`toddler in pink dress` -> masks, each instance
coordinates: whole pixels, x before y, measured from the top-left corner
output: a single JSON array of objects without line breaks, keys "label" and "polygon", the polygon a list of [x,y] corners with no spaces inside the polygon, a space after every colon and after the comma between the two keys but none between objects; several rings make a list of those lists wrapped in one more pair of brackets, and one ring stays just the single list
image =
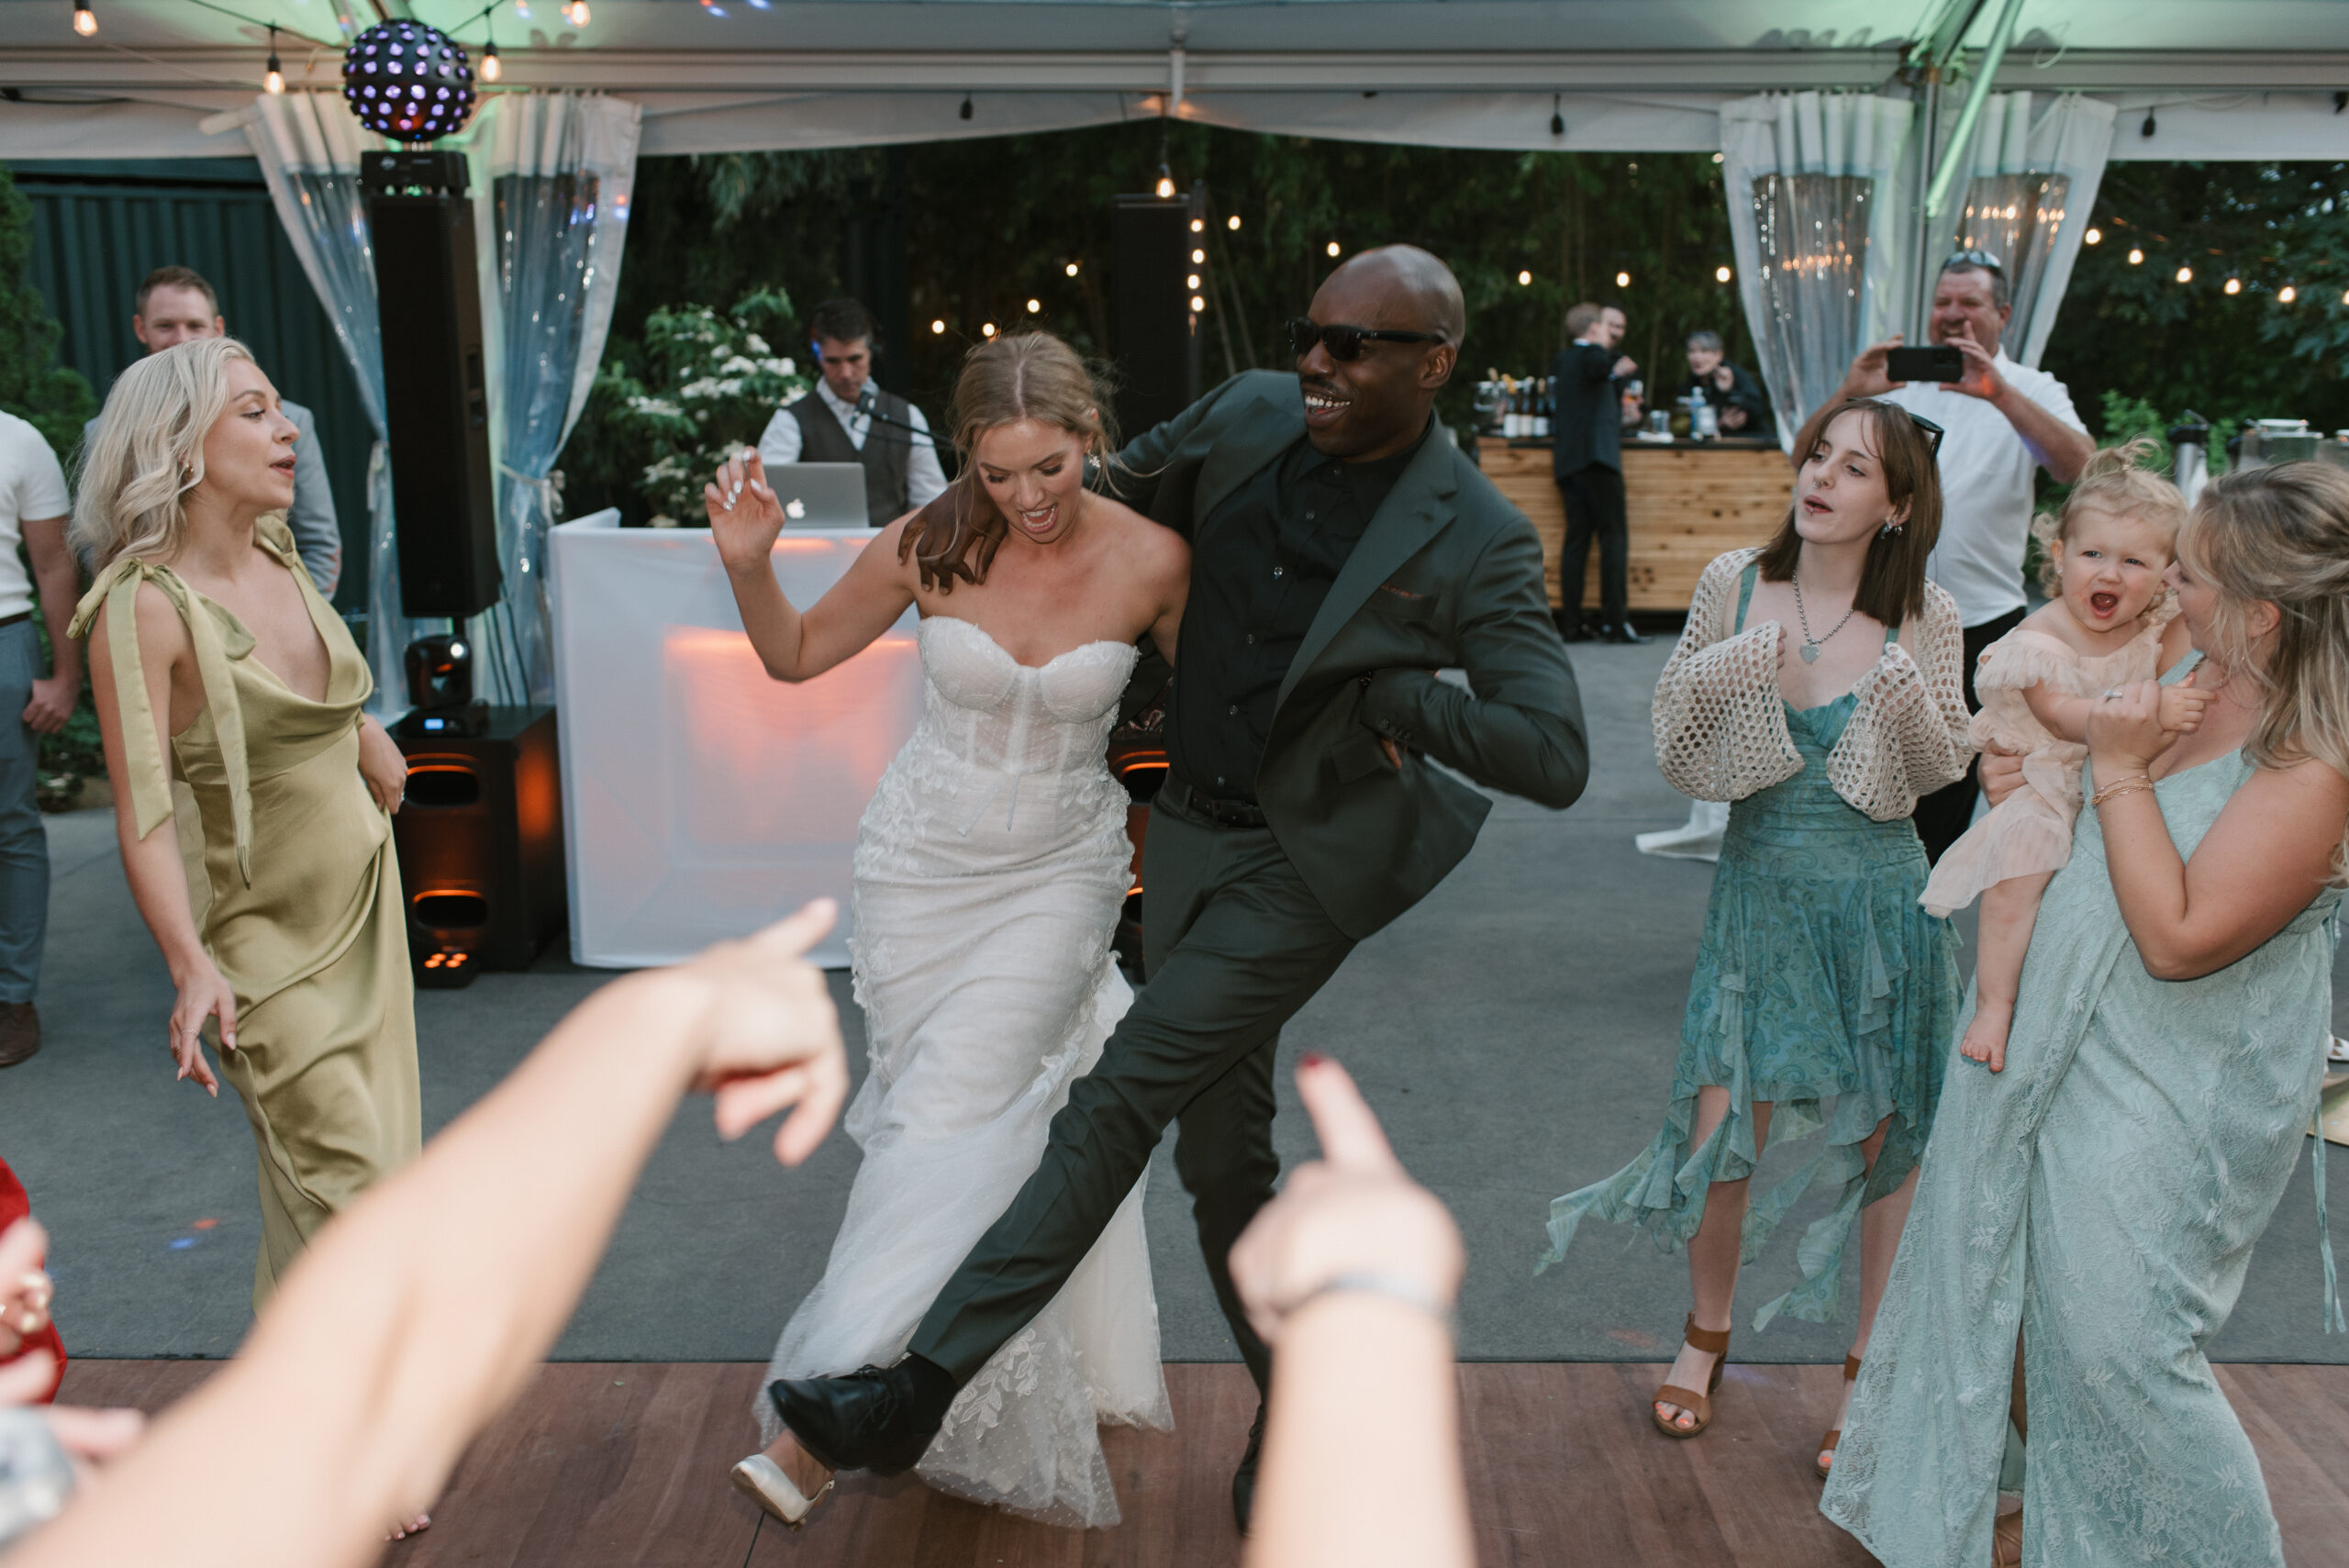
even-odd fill
[{"label": "toddler in pink dress", "polygon": [[[1976,746],[2023,753],[2023,785],[1982,817],[1940,858],[1919,902],[1941,917],[1982,897],[1975,1009],[1960,1045],[1963,1054],[1999,1071],[2040,898],[2054,873],[2066,863],[2080,807],[2088,713],[2102,693],[2159,677],[2165,633],[2176,612],[2164,583],[2187,507],[2170,482],[2135,464],[2149,442],[2095,453],[2058,513],[2033,526],[2048,552],[2043,580],[2054,599],[1980,654],[1975,685],[1981,705],[1970,734]],[[2188,677],[2163,691],[2160,711],[2165,729],[2192,730],[2210,699]]]}]

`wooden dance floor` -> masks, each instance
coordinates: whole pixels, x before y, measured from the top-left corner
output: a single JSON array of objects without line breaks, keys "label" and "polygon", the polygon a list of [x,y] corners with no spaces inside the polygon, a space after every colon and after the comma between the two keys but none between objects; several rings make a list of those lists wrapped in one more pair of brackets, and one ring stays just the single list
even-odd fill
[{"label": "wooden dance floor", "polygon": [[[1126,1517],[1119,1529],[1097,1533],[1052,1529],[931,1494],[913,1479],[850,1478],[798,1535],[774,1526],[726,1485],[726,1471],[754,1441],[749,1410],[762,1368],[734,1363],[551,1363],[465,1457],[425,1535],[386,1550],[395,1568],[597,1568],[635,1563],[670,1568],[1208,1568],[1239,1561],[1227,1485],[1255,1405],[1245,1370],[1234,1363],[1168,1366],[1177,1429],[1166,1434],[1110,1431],[1105,1440]],[[1840,1389],[1834,1365],[1731,1365],[1711,1431],[1697,1442],[1671,1442],[1648,1426],[1644,1402],[1664,1369],[1631,1363],[1464,1364],[1464,1437],[1480,1563],[1486,1565],[1714,1563],[1757,1568],[1869,1563],[1872,1560],[1819,1515],[1809,1455]],[[2293,1568],[2341,1562],[2349,1534],[2349,1367],[2221,1365],[2218,1374],[2256,1444]],[[217,1362],[75,1362],[63,1389],[67,1402],[162,1408],[217,1368]]]}]

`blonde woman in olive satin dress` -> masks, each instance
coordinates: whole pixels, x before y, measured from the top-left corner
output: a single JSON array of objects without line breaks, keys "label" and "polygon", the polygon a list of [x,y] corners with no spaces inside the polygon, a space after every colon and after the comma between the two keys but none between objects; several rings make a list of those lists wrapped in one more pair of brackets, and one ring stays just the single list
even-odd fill
[{"label": "blonde woman in olive satin dress", "polygon": [[310,1235],[420,1147],[420,1118],[412,989],[390,819],[404,789],[405,766],[395,742],[360,707],[373,689],[366,662],[301,565],[282,515],[292,500],[295,428],[247,350],[231,339],[189,340],[131,365],[114,386],[86,454],[71,535],[97,574],[72,625],[90,640],[94,686],[128,881],[178,987],[168,1036],[178,1072],[217,1096],[218,1082],[201,1048],[207,1020],[216,1020],[220,1070],[243,1100],[257,1145],[262,1230],[252,1296],[258,1310]]}]

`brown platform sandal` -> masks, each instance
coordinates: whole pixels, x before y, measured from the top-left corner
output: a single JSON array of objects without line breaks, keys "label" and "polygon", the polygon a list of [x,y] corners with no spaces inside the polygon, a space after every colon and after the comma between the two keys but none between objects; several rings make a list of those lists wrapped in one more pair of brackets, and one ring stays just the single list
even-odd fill
[{"label": "brown platform sandal", "polygon": [[[1689,1440],[1704,1432],[1710,1421],[1709,1396],[1718,1390],[1726,1363],[1731,1330],[1709,1331],[1696,1326],[1692,1312],[1684,1323],[1684,1340],[1688,1346],[1717,1356],[1705,1391],[1701,1393],[1669,1384],[1661,1386],[1651,1398],[1650,1416],[1655,1426],[1669,1438]],[[1696,1424],[1684,1429],[1654,1409],[1655,1402],[1669,1402],[1693,1413]]]},{"label": "brown platform sandal", "polygon": [[[1838,1448],[1842,1429],[1839,1427],[1826,1431],[1819,1446],[1820,1451],[1831,1453]],[[1854,1381],[1862,1363],[1861,1359],[1847,1353],[1843,1366],[1842,1380],[1847,1384]],[[1829,1477],[1831,1466],[1815,1461],[1815,1470],[1823,1481]]]},{"label": "brown platform sandal", "polygon": [[2018,1568],[2021,1562],[2022,1511],[2019,1508],[2012,1512],[1998,1516],[1994,1524],[1992,1562],[1995,1568]]}]

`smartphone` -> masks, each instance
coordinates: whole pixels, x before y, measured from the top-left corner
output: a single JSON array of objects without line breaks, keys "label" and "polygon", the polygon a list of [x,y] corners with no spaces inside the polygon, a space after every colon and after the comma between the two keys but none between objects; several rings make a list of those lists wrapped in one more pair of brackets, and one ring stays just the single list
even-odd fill
[{"label": "smartphone", "polygon": [[1953,383],[1962,380],[1965,373],[1964,357],[1957,348],[1945,344],[1922,347],[1898,347],[1888,350],[1886,365],[1887,374],[1894,383]]}]

